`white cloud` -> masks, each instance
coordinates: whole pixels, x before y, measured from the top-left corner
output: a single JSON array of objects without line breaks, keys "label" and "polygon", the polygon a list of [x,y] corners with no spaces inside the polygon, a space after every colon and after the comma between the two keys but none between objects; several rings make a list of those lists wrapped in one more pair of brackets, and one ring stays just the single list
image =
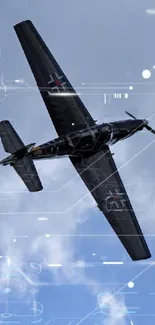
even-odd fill
[{"label": "white cloud", "polygon": [[104,313],[108,315],[109,316],[106,316],[103,322],[104,325],[125,325],[126,323],[127,308],[125,304],[123,299],[117,298],[111,292],[107,292],[100,297],[100,307],[104,312]]}]

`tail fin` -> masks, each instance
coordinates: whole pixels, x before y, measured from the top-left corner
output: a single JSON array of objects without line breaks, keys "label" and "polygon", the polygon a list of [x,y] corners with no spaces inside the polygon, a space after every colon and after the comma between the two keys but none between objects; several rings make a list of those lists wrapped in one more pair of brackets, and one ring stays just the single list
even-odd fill
[{"label": "tail fin", "polygon": [[1,164],[5,165],[10,164],[21,178],[30,192],[34,192],[42,190],[43,188],[36,169],[31,156],[29,153],[29,149],[31,148],[33,144],[26,146],[24,144],[12,126],[9,121],[4,121],[0,122],[0,135],[3,146],[6,152],[11,153],[11,155],[0,162]]}]

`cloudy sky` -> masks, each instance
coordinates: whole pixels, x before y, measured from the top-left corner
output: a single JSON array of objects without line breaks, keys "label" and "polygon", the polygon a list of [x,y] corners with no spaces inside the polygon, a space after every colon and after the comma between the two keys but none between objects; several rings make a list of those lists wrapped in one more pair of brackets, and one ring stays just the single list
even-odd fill
[{"label": "cloudy sky", "polygon": [[[0,167],[0,266],[1,270],[0,285],[0,323],[16,322],[25,325],[38,322],[43,325],[80,325],[125,325],[154,324],[155,319],[154,302],[155,289],[154,278],[154,258],[155,210],[155,172],[154,168],[155,154],[155,139],[153,135],[144,131],[113,147],[114,157],[152,254],[152,258],[144,263],[133,263],[104,217],[97,208],[94,201],[68,160],[41,161],[35,163],[45,190],[39,193],[29,193],[20,179],[10,167]],[[15,88],[17,79],[23,80],[24,85],[35,86],[35,82],[16,35],[13,29],[13,25],[25,19],[31,19],[75,89],[82,93],[81,98],[91,114],[99,123],[110,120],[125,119],[125,109],[139,117],[150,119],[150,125],[155,127],[155,47],[154,43],[155,15],[154,2],[150,0],[104,0],[80,0],[76,1],[30,0],[0,0],[0,70],[1,82],[0,101],[0,120],[8,119],[13,125],[25,144],[33,142],[42,143],[57,136],[38,90],[24,91]],[[142,72],[147,69],[151,72],[148,79],[143,79]],[[123,263],[118,265],[104,264],[111,261]],[[115,98],[114,93],[122,93],[121,99]],[[6,156],[1,144],[0,157]],[[58,267],[52,267],[52,264],[63,265]]]}]

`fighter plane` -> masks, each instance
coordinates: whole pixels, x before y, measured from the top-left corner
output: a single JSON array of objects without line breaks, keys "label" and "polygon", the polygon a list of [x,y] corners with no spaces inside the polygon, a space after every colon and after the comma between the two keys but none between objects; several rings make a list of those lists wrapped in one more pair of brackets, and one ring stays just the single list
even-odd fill
[{"label": "fighter plane", "polygon": [[24,182],[30,192],[34,192],[42,190],[43,188],[33,161],[37,159],[52,159],[64,157],[68,157],[95,200],[99,209],[104,215],[126,249],[132,260],[142,260],[152,257],[124,186],[117,169],[111,152],[109,146],[132,135],[145,128],[155,134],[155,131],[148,125],[148,121],[144,119],[137,119],[129,113],[130,119],[115,122],[98,124],[96,122],[90,114],[68,80],[31,21],[27,20],[14,25],[15,31],[31,69],[41,95],[59,137],[53,140],[38,146],[34,143],[25,146],[9,121],[0,121],[0,134],[2,143],[5,151],[11,154],[0,162],[4,166],[10,164],[14,169]]}]

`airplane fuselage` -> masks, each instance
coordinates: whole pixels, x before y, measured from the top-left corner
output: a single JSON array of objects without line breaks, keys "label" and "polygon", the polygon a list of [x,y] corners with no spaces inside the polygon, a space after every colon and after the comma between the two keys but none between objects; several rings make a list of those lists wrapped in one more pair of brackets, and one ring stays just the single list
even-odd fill
[{"label": "airplane fuselage", "polygon": [[32,149],[31,154],[33,159],[38,159],[59,158],[67,156],[74,156],[79,155],[88,156],[94,152],[100,151],[106,145],[111,145],[132,135],[136,132],[143,129],[146,122],[145,120],[126,120],[124,121],[119,121],[110,123],[96,124],[92,127],[79,130],[75,132],[68,133],[67,135],[61,136],[49,142],[43,144],[39,146]]}]

